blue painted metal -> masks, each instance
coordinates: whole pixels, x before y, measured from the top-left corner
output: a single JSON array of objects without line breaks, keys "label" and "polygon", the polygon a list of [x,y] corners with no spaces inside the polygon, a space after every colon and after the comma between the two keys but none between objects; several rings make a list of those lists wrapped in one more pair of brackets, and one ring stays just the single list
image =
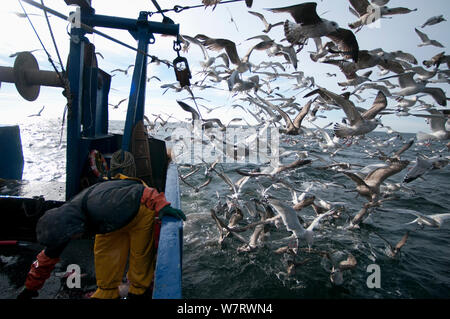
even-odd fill
[{"label": "blue painted metal", "polygon": [[66,200],[68,200],[78,193],[79,189],[82,166],[80,153],[81,123],[82,98],[83,78],[84,56],[85,44],[89,41],[84,37],[85,33],[82,29],[72,27],[71,31],[70,52],[68,64],[68,77],[70,85],[71,102],[69,105],[67,119],[67,136],[66,165]]},{"label": "blue painted metal", "polygon": [[[85,29],[73,27],[71,31],[71,41],[68,70],[72,100],[68,115],[67,165],[66,198],[69,199],[78,193],[80,186],[80,179],[82,170],[89,148],[89,143],[80,143],[83,137],[95,138],[97,131],[88,130],[80,134],[80,126],[88,127],[93,123],[105,123],[97,117],[107,118],[104,112],[97,111],[86,115],[81,119],[83,107],[83,93],[94,91],[83,87],[83,77],[89,76],[85,74],[93,73],[92,66],[85,66],[83,56],[89,42],[85,35]],[[179,25],[153,22],[147,20],[148,16],[146,12],[141,12],[138,20],[94,14],[95,10],[91,8],[81,8],[81,22],[91,27],[104,27],[127,30],[138,42],[138,48],[132,80],[123,139],[121,148],[128,151],[134,124],[143,119],[145,103],[146,75],[148,44],[154,42],[153,33],[172,35],[177,35],[179,31]],[[92,106],[94,102],[85,96],[84,101],[89,100]],[[88,112],[88,106],[84,105],[84,113]]]},{"label": "blue painted metal", "polygon": [[[132,133],[134,127],[136,123],[143,119],[144,111],[146,80],[147,59],[148,45],[150,38],[154,36],[144,27],[139,27],[137,32],[131,32],[137,39],[139,52],[137,53],[134,68],[130,92],[129,100],[122,144],[122,150],[129,151]],[[139,18],[140,24],[146,26],[142,22],[147,21],[147,15],[141,13]]]},{"label": "blue painted metal", "polygon": [[[170,216],[164,216],[162,220],[158,251],[153,293],[153,299],[182,299],[182,259],[183,237],[183,226],[182,221]],[[181,209],[181,203],[179,185],[178,172],[175,164],[170,164],[167,171],[165,195],[167,200],[170,202],[172,207]]]},{"label": "blue painted metal", "polygon": [[14,179],[18,180],[22,179],[24,163],[20,133],[20,129],[18,125],[0,125],[0,178],[9,179]]},{"label": "blue painted metal", "polygon": [[[76,27],[76,22],[71,28],[70,49],[66,75],[69,83],[69,90],[64,90],[69,99],[67,122],[66,179],[66,200],[69,200],[80,191],[80,181],[89,151],[95,148],[102,153],[113,152],[120,148],[117,136],[108,134],[108,99],[111,77],[97,67],[93,46],[84,35],[93,31]],[[148,12],[141,12],[137,20],[100,15],[96,15],[88,0],[65,0],[69,4],[80,4],[81,22],[91,28],[102,27],[127,30],[137,41],[138,47],[130,91],[129,101],[121,149],[128,150],[131,141],[132,131],[135,124],[143,119],[145,108],[145,97],[147,73],[147,59],[148,45],[154,43],[154,34],[178,35],[180,26],[172,23],[159,23],[148,21]],[[155,280],[153,298],[168,299],[181,298],[183,233],[183,221],[166,215],[162,221],[155,273]],[[19,127],[15,126],[10,127],[0,126],[0,178],[22,179],[23,159]],[[181,209],[178,173],[176,164],[170,164],[167,171],[165,193],[166,197],[173,207]],[[41,6],[33,1],[24,0],[34,6]],[[165,168],[165,163],[161,171],[161,179]]]},{"label": "blue painted metal", "polygon": [[[137,20],[133,19],[124,18],[118,17],[114,17],[95,14],[97,15],[93,15],[82,17],[82,22],[87,24],[93,27],[101,27],[119,29],[126,30],[130,32],[137,31],[138,27]],[[176,36],[179,31],[179,24],[166,24],[150,21],[145,22],[138,26],[144,28],[150,33],[159,34],[172,35]]]},{"label": "blue painted metal", "polygon": [[[107,130],[107,98],[109,91],[109,82],[103,90],[97,91],[94,86],[87,86],[92,81],[97,84],[98,69],[93,65],[86,65],[85,56],[90,44],[88,39],[84,36],[86,32],[79,28],[72,28],[68,72],[72,101],[68,114],[66,198],[69,199],[78,193],[82,168],[86,160],[86,155],[93,145],[103,147],[111,140],[106,136]],[[154,42],[153,34],[157,33],[169,35],[178,35],[180,25],[152,22],[148,21],[148,13],[142,12],[137,20],[99,15],[90,7],[81,7],[81,22],[92,27],[104,27],[127,30],[137,41],[138,47],[132,79],[122,145],[122,150],[129,150],[133,128],[136,123],[143,119],[145,108],[146,77],[148,44]],[[181,298],[183,227],[182,221],[166,215],[162,221],[155,274],[155,281],[153,297],[160,299],[170,299]],[[173,207],[181,208],[177,167],[171,163],[167,172],[165,193],[166,197]],[[83,132],[80,131],[83,123]]]},{"label": "blue painted metal", "polygon": [[[103,136],[108,134],[108,96],[111,80],[111,76],[94,66],[84,67],[83,79],[85,84],[83,88],[83,98],[82,121],[83,126],[82,135],[84,137],[94,137]],[[94,49],[92,48],[91,52],[93,56],[95,56]]]}]

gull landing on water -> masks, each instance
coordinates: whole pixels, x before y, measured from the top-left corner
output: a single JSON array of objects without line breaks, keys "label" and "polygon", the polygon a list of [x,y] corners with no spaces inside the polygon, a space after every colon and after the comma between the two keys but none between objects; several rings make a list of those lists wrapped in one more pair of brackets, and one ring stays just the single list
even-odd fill
[{"label": "gull landing on water", "polygon": [[300,223],[296,211],[292,207],[285,205],[283,201],[277,199],[269,198],[269,203],[275,210],[278,214],[278,215],[282,220],[288,231],[292,232],[294,237],[297,239],[305,239],[310,250],[314,240],[314,228],[318,226],[322,218],[329,216],[335,213],[335,211],[331,210],[315,218],[306,230]]},{"label": "gull landing on water", "polygon": [[380,187],[383,182],[389,177],[394,175],[401,171],[409,165],[409,161],[405,160],[400,161],[396,160],[390,163],[388,167],[381,167],[376,169],[371,172],[362,180],[357,174],[350,172],[343,171],[344,174],[351,179],[357,184],[356,190],[360,195],[365,197],[369,200],[374,202],[379,197],[380,193]]},{"label": "gull landing on water", "polygon": [[404,183],[409,183],[422,176],[428,172],[434,169],[439,169],[448,165],[449,160],[441,158],[435,159],[426,159],[420,156],[416,156],[416,164],[408,171],[403,180]]},{"label": "gull landing on water", "polygon": [[391,258],[395,258],[400,252],[401,248],[405,245],[409,236],[409,232],[408,230],[405,234],[395,246],[393,246],[383,237],[376,232],[374,232],[377,236],[387,243],[386,255]]}]

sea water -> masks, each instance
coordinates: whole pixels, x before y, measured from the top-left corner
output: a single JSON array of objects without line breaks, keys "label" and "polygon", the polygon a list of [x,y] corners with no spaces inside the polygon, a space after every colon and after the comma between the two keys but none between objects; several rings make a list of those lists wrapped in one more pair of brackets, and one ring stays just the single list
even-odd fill
[{"label": "sea water", "polygon": [[[180,181],[182,208],[187,217],[183,231],[182,293],[184,298],[449,298],[450,291],[450,223],[444,223],[440,229],[426,227],[422,229],[415,224],[407,224],[416,218],[412,215],[398,213],[406,208],[425,214],[450,213],[450,166],[430,172],[422,178],[407,184],[410,190],[394,192],[397,199],[383,203],[383,208],[374,211],[359,229],[350,230],[346,226],[367,200],[357,195],[354,182],[338,171],[314,169],[327,164],[310,155],[314,153],[329,161],[329,156],[321,152],[316,139],[303,136],[281,136],[280,147],[287,151],[308,151],[313,163],[279,175],[301,190],[311,187],[309,191],[318,198],[333,202],[345,202],[345,210],[338,219],[323,222],[316,231],[313,251],[325,251],[331,256],[346,258],[350,252],[357,260],[356,268],[344,272],[344,283],[337,287],[330,282],[331,262],[322,255],[306,252],[306,242],[300,242],[300,250],[296,258],[297,262],[305,261],[292,275],[287,275],[287,266],[293,256],[273,253],[278,248],[288,244],[290,233],[282,228],[270,227],[268,234],[255,250],[248,252],[237,252],[242,243],[230,236],[219,245],[219,232],[209,210],[217,205],[217,193],[224,202],[231,191],[219,176],[212,172],[212,182],[198,192]],[[65,132],[60,120],[32,119],[20,125],[25,164],[23,179],[30,182],[65,181]],[[379,145],[368,139],[362,139],[350,144],[343,144],[343,149],[334,156],[333,160],[365,166],[382,162],[377,158],[368,156],[368,152],[374,152],[377,148],[388,154],[399,149],[402,144],[415,137],[414,134],[400,134],[400,138],[387,145]],[[444,142],[427,143],[416,143],[402,155],[402,159],[414,161],[417,154],[449,156]],[[244,200],[258,196],[260,189],[272,185],[270,178],[249,179],[242,190]],[[224,171],[234,182],[241,177],[235,169],[254,169],[261,164],[221,163],[215,168]],[[395,246],[407,230],[411,233],[399,257],[392,259],[386,255],[386,243],[375,232]],[[281,187],[273,187],[269,193],[291,205],[293,197],[289,191]],[[188,178],[190,184],[201,185],[206,179],[203,169]],[[380,144],[393,136],[378,131],[367,136]],[[315,218],[315,212],[309,206],[298,213],[308,223]],[[122,133],[124,123],[120,121],[110,121],[110,132]],[[406,169],[385,181],[391,183],[400,183],[406,173]],[[377,266],[378,286],[369,285],[373,265]],[[169,140],[170,130],[166,127],[153,135],[158,138]],[[245,212],[241,225],[258,221]],[[190,167],[179,165],[179,173],[184,174],[190,171]],[[282,163],[290,163],[297,158],[293,155],[283,159]],[[251,234],[250,230],[240,235],[248,239]]]}]

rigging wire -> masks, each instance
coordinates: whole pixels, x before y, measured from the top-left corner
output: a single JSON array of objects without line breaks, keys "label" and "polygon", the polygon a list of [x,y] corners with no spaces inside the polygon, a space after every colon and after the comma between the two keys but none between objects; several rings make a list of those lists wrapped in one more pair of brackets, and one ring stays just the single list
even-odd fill
[{"label": "rigging wire", "polygon": [[[83,23],[80,23],[81,28],[82,28],[86,31],[94,33],[125,47],[139,53],[151,58],[150,63],[157,62],[165,64],[169,67],[173,67],[170,63],[160,59],[156,56],[150,55],[143,51],[139,49],[125,43],[108,35],[93,28]],[[44,8],[50,13],[64,20],[68,20],[67,16],[56,11],[48,7],[42,5],[31,0],[18,0],[19,2],[23,1],[29,4],[44,10]]]},{"label": "rigging wire", "polygon": [[55,70],[59,79],[60,80],[62,85],[65,87],[65,82],[62,77],[59,71],[53,61],[50,54],[43,43],[40,37],[31,20],[21,2],[21,0],[18,0],[19,3],[32,28],[40,43],[42,47],[48,58],[48,60],[52,66]]},{"label": "rigging wire", "polygon": [[41,0],[41,3],[44,7],[44,13],[49,30],[51,36],[55,49],[59,62],[61,66],[62,73],[65,74],[64,64],[63,64],[56,42],[51,26],[48,16],[47,11],[45,8],[43,0]]},{"label": "rigging wire", "polygon": [[[162,10],[157,7],[158,11],[159,12],[149,12],[150,15],[157,13],[159,13],[163,14],[168,12],[173,11],[176,13],[179,13],[183,11],[196,8],[205,7],[204,3],[199,5],[188,6],[184,6],[176,5],[172,8],[170,9],[162,9]],[[222,1],[216,4],[215,5],[215,6],[224,4],[246,1],[244,0],[229,0],[225,1]],[[152,0],[153,3],[157,2],[155,1],[157,0]]]},{"label": "rigging wire", "polygon": [[[168,67],[174,67],[171,63],[164,60],[159,59],[157,56],[151,55],[139,49],[134,47],[114,38],[87,25],[82,22],[80,27],[89,32],[91,32],[101,36],[120,45],[151,58],[150,64],[155,62],[164,64]],[[204,5],[184,6],[175,5],[172,9],[161,9],[155,0],[151,0],[157,8],[158,12],[146,12],[150,17],[154,14],[159,13],[163,15],[167,12],[174,11],[175,13],[179,13],[185,10],[193,9],[195,8],[204,7]],[[67,21],[68,17],[50,8],[35,2],[31,0],[18,0],[25,13],[25,10],[22,5],[20,1],[24,1],[29,4],[39,8],[56,16]],[[225,4],[245,1],[243,0],[226,0],[228,1],[223,1],[215,5]],[[31,24],[31,22],[28,16],[27,17]]]},{"label": "rigging wire", "polygon": [[[63,94],[67,100],[63,113],[60,139],[59,146],[61,145],[62,139],[62,135],[64,127],[64,118],[68,109],[70,114],[72,100],[71,98],[70,87],[66,78],[63,77],[57,68],[53,61],[50,54],[43,43],[29,16],[26,11],[21,2],[21,0],[18,1],[22,9],[37,37],[43,49],[47,55],[48,60],[54,69],[64,89]],[[55,47],[60,63],[63,74],[65,74],[64,66],[63,65],[54,39],[52,30],[48,19],[46,10],[44,9],[45,14],[51,35],[54,42]],[[43,1],[41,0],[42,4],[43,6]]]}]

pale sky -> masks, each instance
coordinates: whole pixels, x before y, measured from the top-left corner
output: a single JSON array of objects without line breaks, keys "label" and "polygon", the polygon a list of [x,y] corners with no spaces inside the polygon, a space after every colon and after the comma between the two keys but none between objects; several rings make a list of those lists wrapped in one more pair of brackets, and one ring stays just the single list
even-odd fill
[{"label": "pale sky", "polygon": [[[400,50],[414,54],[421,66],[423,61],[447,49],[428,46],[419,48],[420,39],[414,31],[416,26],[431,38],[440,41],[446,48],[450,43],[447,33],[449,26],[447,21],[421,29],[421,25],[430,17],[443,14],[445,18],[450,18],[450,4],[449,0],[409,1],[391,0],[387,6],[394,7],[404,6],[418,11],[381,20],[377,25],[366,27],[356,34],[360,49],[370,49],[382,48],[386,51]],[[191,36],[201,33],[213,38],[225,38],[235,41],[239,55],[243,57],[251,46],[256,44],[257,40],[245,41],[250,37],[263,34],[264,26],[260,20],[246,11],[251,10],[264,14],[270,23],[294,19],[287,13],[271,13],[264,9],[298,4],[303,1],[281,0],[255,0],[252,8],[248,9],[243,2],[220,5],[214,10],[201,8],[186,10],[180,13],[171,12],[166,15],[179,24],[181,33]],[[42,88],[37,100],[29,102],[20,97],[13,83],[2,83],[0,89],[0,124],[19,123],[27,119],[29,115],[37,112],[45,105],[41,118],[57,118],[62,116],[66,101],[60,88]],[[18,0],[3,0],[0,15],[0,66],[12,66],[15,59],[8,56],[14,52],[42,49],[27,19],[18,17],[15,12],[23,13]],[[163,112],[179,120],[185,120],[190,114],[183,111],[175,101],[189,96],[187,92],[173,93],[169,91],[164,95],[160,85],[176,82],[174,71],[163,65],[150,64],[147,76],[158,76],[161,80],[152,79],[147,85],[146,115],[152,118],[151,114]],[[218,117],[225,122],[234,117],[244,117],[250,121],[252,116],[238,108],[232,110],[231,105],[240,104],[248,108],[248,104],[238,100],[243,95],[231,96],[225,81],[216,86],[221,89],[194,90],[194,94],[201,99],[197,102],[210,108],[221,107],[210,113],[200,106],[204,118]],[[345,81],[345,77],[336,66],[313,62],[309,56],[309,51],[315,51],[314,41],[310,41],[298,55],[299,63],[298,71],[303,71],[305,75],[314,77],[316,84],[338,93],[342,90],[336,83]],[[116,68],[125,68],[135,60],[135,52],[96,35],[88,38],[105,59],[98,58],[99,68],[109,73]],[[150,0],[131,0],[126,2],[117,0],[93,0],[92,4],[98,14],[131,18],[137,18],[140,11],[156,11]],[[342,28],[349,28],[347,24],[357,19],[349,12],[349,0],[325,0],[318,2],[317,13],[325,19],[336,21]],[[54,62],[58,59],[42,11],[22,2]],[[423,118],[390,116],[382,117],[382,122],[398,131],[404,132],[431,131]],[[69,44],[68,23],[56,17],[50,17],[51,24],[63,62],[67,60]],[[129,95],[131,77],[117,72],[112,81],[109,102],[116,103]],[[172,48],[174,39],[155,35],[156,43],[149,46],[149,53],[171,61],[177,56]],[[181,53],[188,59],[193,75],[191,83],[201,80],[205,76],[197,74],[203,57],[200,49],[192,43],[189,53]],[[280,88],[278,92],[288,97],[296,95],[298,104],[304,105],[307,100],[302,98],[308,91],[291,90],[296,80],[276,80],[271,86]],[[316,124],[323,126],[331,122],[340,122],[345,115],[342,110],[320,113],[328,117],[316,120]],[[128,32],[102,28],[101,31],[135,47],[135,41]],[[45,5],[66,15],[75,10],[74,6],[67,6],[64,1],[44,0]],[[254,51],[249,61],[256,65],[263,61],[284,62],[281,58],[269,58],[264,51]],[[361,103],[352,96],[352,101],[358,106],[369,108],[377,92],[371,89],[362,95],[368,101]],[[122,103],[118,109],[110,109],[110,119],[125,120],[127,103]],[[201,1],[159,1],[161,8],[171,8],[176,4],[184,6],[201,4]],[[43,50],[33,52],[42,70],[52,70]],[[268,35],[278,43],[284,38],[282,27],[275,27]],[[374,67],[371,80],[379,79],[378,69]],[[432,87],[441,87],[446,91],[449,84],[428,84]],[[156,14],[149,19],[158,22],[162,20],[160,15]],[[394,108],[397,102],[390,98],[388,108]],[[326,77],[327,72],[336,73],[337,77]],[[208,51],[210,56],[215,56],[222,52]],[[423,97],[429,103],[435,103],[431,97]],[[287,67],[286,72],[294,72],[294,67]],[[243,78],[254,75],[246,71]],[[392,83],[398,84],[397,79],[391,79]],[[193,101],[187,100],[188,104],[194,106]],[[357,73],[362,74],[366,69]]]}]

